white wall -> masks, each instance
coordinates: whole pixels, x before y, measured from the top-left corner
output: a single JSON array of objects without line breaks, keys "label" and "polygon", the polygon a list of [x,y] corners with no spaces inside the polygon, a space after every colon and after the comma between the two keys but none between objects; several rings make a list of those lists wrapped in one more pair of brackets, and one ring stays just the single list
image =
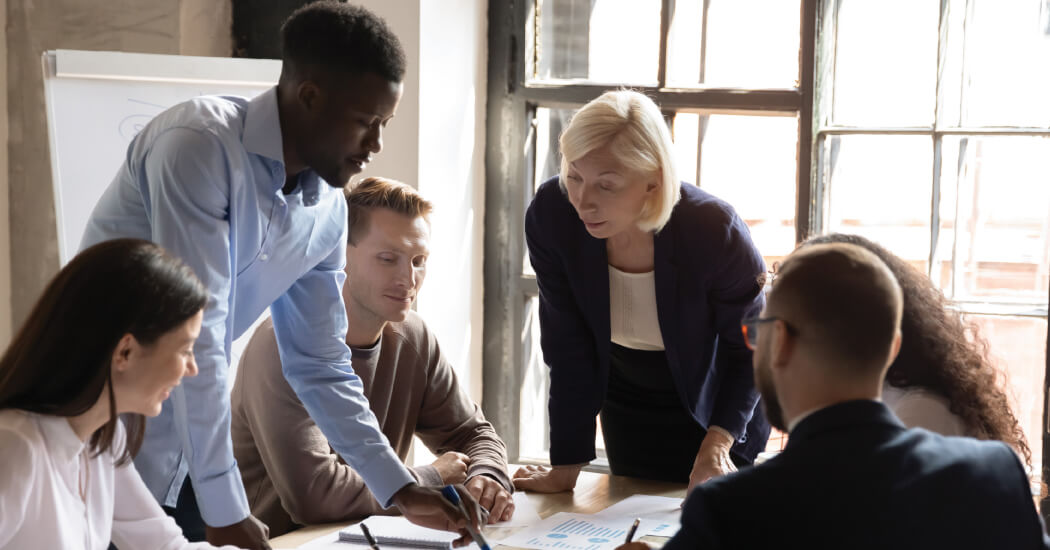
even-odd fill
[{"label": "white wall", "polygon": [[436,205],[432,220],[432,250],[426,279],[417,307],[439,339],[442,350],[475,400],[481,400],[483,292],[484,149],[487,47],[487,3],[483,0],[396,0],[362,0],[358,2],[386,19],[402,42],[408,61],[404,95],[396,116],[385,132],[384,149],[364,174],[396,178],[417,187],[425,197]]},{"label": "white wall", "polygon": [[436,330],[443,349],[477,401],[481,401],[482,367],[484,179],[485,125],[487,74],[487,2],[483,0],[422,1],[422,52],[420,68],[420,165],[419,190],[435,203],[433,230],[435,244],[427,283],[432,291],[420,294],[419,309]]},{"label": "white wall", "polygon": [[[483,0],[357,0],[361,4],[385,18],[401,41],[408,60],[404,94],[395,119],[387,126],[383,151],[363,175],[390,177],[411,184],[436,206],[432,221],[431,253],[427,277],[417,302],[417,309],[437,336],[442,350],[471,396],[480,404],[482,389],[483,258],[485,116],[487,76],[487,2]],[[434,459],[423,445],[415,445],[410,464],[428,463]]]},{"label": "white wall", "polygon": [[419,76],[421,45],[420,38],[421,23],[419,9],[420,0],[355,0],[357,4],[364,6],[385,19],[401,41],[406,55],[406,71],[403,96],[395,116],[388,125],[384,133],[384,148],[360,177],[380,176],[399,180],[418,188],[420,157],[420,89]]}]

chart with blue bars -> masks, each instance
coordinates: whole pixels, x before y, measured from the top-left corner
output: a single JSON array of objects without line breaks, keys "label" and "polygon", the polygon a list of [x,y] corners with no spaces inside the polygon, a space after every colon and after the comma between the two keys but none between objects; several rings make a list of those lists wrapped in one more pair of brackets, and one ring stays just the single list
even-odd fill
[{"label": "chart with blue bars", "polygon": [[604,527],[590,522],[578,519],[569,519],[554,527],[546,535],[534,537],[528,541],[529,546],[566,550],[598,550],[612,542],[621,543],[624,539],[627,533],[626,529]]}]

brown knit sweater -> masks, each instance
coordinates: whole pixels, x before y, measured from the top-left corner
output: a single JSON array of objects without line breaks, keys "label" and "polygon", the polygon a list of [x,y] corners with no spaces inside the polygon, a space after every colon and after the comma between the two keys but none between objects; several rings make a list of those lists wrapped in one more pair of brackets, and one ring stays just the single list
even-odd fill
[{"label": "brown knit sweater", "polygon": [[[278,349],[270,319],[258,326],[241,358],[231,397],[233,448],[253,514],[268,525],[273,537],[302,525],[355,520],[373,514],[396,513],[396,509],[383,510],[358,474],[333,451],[283,376]],[[451,365],[442,357],[436,339],[416,312],[411,312],[403,323],[389,323],[373,349],[351,349],[353,370],[362,380],[364,392],[384,434],[399,457],[405,461],[414,434],[436,455],[455,450],[471,456],[468,478],[481,474],[489,475],[513,491],[507,472],[505,446],[481,411],[460,386]],[[443,485],[440,475],[431,465],[411,469],[421,485]]]}]

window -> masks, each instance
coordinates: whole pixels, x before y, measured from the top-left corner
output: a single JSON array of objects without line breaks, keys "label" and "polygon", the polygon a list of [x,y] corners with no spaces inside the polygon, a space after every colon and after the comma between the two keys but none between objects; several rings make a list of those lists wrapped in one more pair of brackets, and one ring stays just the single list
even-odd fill
[{"label": "window", "polygon": [[824,0],[821,13],[816,94],[815,232],[837,231],[861,234],[874,239],[928,274],[987,340],[991,357],[1005,375],[1002,381],[1033,453],[1033,473],[1042,472],[1044,389],[1050,261],[1050,107],[1045,100],[1050,86],[1050,36],[1050,2],[1039,0],[1000,2],[992,0],[895,0],[876,3],[845,0]]},{"label": "window", "polygon": [[[661,105],[672,131],[683,180],[695,183],[730,201],[747,221],[769,264],[792,251],[800,228],[809,226],[807,210],[798,221],[798,181],[809,182],[812,89],[798,82],[812,82],[812,64],[800,64],[800,59],[813,59],[812,36],[815,6],[809,2],[782,0],[538,0],[510,5],[504,2],[490,2],[490,62],[488,170],[486,244],[485,413],[506,438],[511,458],[545,460],[547,453],[547,371],[539,345],[537,285],[524,247],[523,216],[537,185],[559,171],[557,139],[574,110],[607,90],[625,86],[643,91]],[[765,159],[762,163],[750,162],[757,153]]]},{"label": "window", "polygon": [[1050,113],[1050,74],[1041,68],[1050,66],[1050,0],[889,0],[875,3],[850,0],[536,0],[514,3],[491,1],[486,214],[485,411],[506,440],[512,460],[545,459],[547,447],[547,371],[539,345],[537,288],[524,244],[523,215],[537,184],[558,172],[557,139],[573,111],[610,88],[629,87],[645,92],[664,108],[683,178],[729,201],[749,224],[755,242],[771,266],[808,235],[828,231],[856,232],[878,241],[928,273],[980,329],[1006,376],[1004,382],[1033,449],[1035,472],[1040,471],[1050,265]]}]

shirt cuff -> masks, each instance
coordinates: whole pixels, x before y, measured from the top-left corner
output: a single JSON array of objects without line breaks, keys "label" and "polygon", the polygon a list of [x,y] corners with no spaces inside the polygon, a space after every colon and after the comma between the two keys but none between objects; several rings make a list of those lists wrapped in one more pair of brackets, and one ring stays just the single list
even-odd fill
[{"label": "shirt cuff", "polygon": [[509,494],[514,492],[513,486],[506,472],[498,468],[486,465],[479,465],[468,470],[467,481],[479,475],[484,475],[499,483]]},{"label": "shirt cuff", "polygon": [[409,470],[400,460],[390,447],[386,449],[370,460],[362,464],[354,464],[354,468],[361,476],[367,486],[372,492],[376,499],[387,510],[393,506],[392,500],[395,493],[407,485],[416,484],[416,479]]},{"label": "shirt cuff", "polygon": [[412,473],[416,475],[419,485],[427,487],[443,487],[445,484],[437,468],[432,465],[423,465],[411,468]]},{"label": "shirt cuff", "polygon": [[240,522],[249,516],[250,511],[239,470],[235,463],[232,469],[219,476],[204,480],[191,479],[197,502],[203,520],[206,525],[213,527],[225,527]]}]

